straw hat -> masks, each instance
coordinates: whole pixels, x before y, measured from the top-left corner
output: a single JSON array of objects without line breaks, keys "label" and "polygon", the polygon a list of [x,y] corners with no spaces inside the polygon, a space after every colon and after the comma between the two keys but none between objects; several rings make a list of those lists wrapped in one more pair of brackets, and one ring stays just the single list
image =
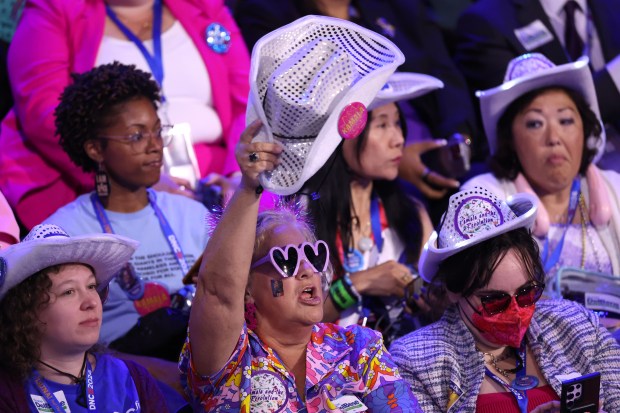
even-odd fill
[{"label": "straw hat", "polygon": [[140,243],[122,236],[111,234],[96,234],[71,237],[61,228],[55,225],[43,224],[34,227],[22,242],[0,250],[0,300],[2,300],[9,290],[37,272],[54,265],[69,263],[77,263],[86,264],[92,267],[98,284],[98,291],[104,290],[111,280],[130,258]]},{"label": "straw hat", "polygon": [[533,224],[536,216],[537,204],[536,198],[529,194],[522,193],[513,195],[505,201],[499,199],[491,192],[483,188],[475,187],[472,189],[459,192],[450,197],[448,209],[442,218],[442,222],[439,231],[434,231],[425,245],[419,261],[419,270],[423,279],[430,283],[436,274],[439,264],[445,259],[470,247],[499,235],[521,227],[530,228]]},{"label": "straw hat", "polygon": [[[581,58],[574,62],[557,66],[540,53],[533,53],[523,55],[511,60],[508,65],[503,84],[491,89],[476,92],[476,96],[480,99],[481,114],[491,153],[495,152],[497,148],[497,123],[509,105],[521,96],[533,90],[545,87],[559,86],[579,92],[584,98],[599,120],[601,119],[595,88],[591,72],[588,66],[589,61],[587,57]],[[588,139],[589,148],[596,146],[597,153],[593,161],[594,164],[600,159],[604,152],[606,138],[604,128],[600,140]]]},{"label": "straw hat", "polygon": [[280,158],[281,162],[273,171],[261,174],[260,181],[264,188],[279,195],[289,195],[295,193],[327,160],[339,144],[340,138],[354,138],[362,131],[367,119],[367,107],[398,66],[404,62],[404,55],[394,44],[382,36],[348,21],[322,16],[307,16],[266,35],[257,42],[252,53],[250,76],[251,87],[246,118],[248,124],[259,118],[264,123],[254,141],[278,142],[285,148]]}]

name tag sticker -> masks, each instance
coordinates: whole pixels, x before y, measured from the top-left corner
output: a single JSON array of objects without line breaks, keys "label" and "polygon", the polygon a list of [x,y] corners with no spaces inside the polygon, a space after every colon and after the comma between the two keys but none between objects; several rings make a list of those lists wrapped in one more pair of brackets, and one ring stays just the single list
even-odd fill
[{"label": "name tag sticker", "polygon": [[366,412],[367,408],[356,396],[352,395],[344,395],[337,399],[331,402],[342,412],[347,413],[357,413]]},{"label": "name tag sticker", "polygon": [[536,20],[529,24],[513,31],[519,41],[528,52],[550,42],[554,39],[554,36],[540,20]]}]

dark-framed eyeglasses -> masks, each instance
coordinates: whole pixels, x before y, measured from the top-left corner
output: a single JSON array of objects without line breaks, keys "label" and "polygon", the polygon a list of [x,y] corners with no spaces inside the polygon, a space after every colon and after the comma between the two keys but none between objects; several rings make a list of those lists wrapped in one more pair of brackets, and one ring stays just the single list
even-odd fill
[{"label": "dark-framed eyeglasses", "polygon": [[512,300],[512,297],[514,297],[517,303],[521,307],[528,307],[533,305],[540,299],[546,284],[535,281],[526,284],[519,288],[514,295],[511,295],[503,291],[492,291],[487,293],[475,294],[480,300],[484,311],[489,315],[494,315],[505,311],[509,306]]},{"label": "dark-framed eyeglasses", "polygon": [[163,147],[168,146],[171,142],[174,136],[173,132],[174,125],[163,125],[155,131],[148,132],[146,131],[138,131],[129,135],[115,136],[98,136],[98,139],[113,140],[130,145],[137,153],[145,150],[150,140],[153,139],[162,144]]},{"label": "dark-framed eyeglasses", "polygon": [[272,265],[282,277],[291,277],[297,274],[301,261],[304,259],[309,263],[315,272],[320,273],[326,271],[329,263],[329,250],[326,242],[319,240],[313,244],[309,242],[305,242],[298,246],[293,244],[289,244],[283,247],[276,246],[271,248],[267,255],[255,262],[251,267],[251,270],[270,261]]}]

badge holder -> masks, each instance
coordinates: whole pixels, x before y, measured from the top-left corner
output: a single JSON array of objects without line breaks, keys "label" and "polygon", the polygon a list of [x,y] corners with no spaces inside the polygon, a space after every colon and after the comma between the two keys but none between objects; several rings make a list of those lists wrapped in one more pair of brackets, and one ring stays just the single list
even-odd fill
[{"label": "badge holder", "polygon": [[586,271],[579,268],[565,267],[561,267],[557,273],[555,283],[555,293],[563,298],[581,303],[587,308],[598,313],[601,318],[620,319],[620,278],[614,275],[595,272]]},{"label": "badge holder", "polygon": [[187,180],[191,185],[193,190],[196,188],[196,184],[200,177],[200,173],[196,156],[191,137],[191,129],[189,123],[183,122],[174,125],[172,130],[173,138],[171,143],[164,148],[164,171],[169,175]]}]

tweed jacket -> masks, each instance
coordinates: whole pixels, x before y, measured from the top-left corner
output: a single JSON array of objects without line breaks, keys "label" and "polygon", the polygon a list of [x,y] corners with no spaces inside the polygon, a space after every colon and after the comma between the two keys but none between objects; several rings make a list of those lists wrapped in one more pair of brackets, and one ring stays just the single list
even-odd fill
[{"label": "tweed jacket", "polygon": [[[476,350],[473,336],[460,317],[456,306],[451,306],[438,322],[398,339],[392,344],[390,351],[399,368],[402,377],[409,382],[423,411],[434,412],[475,412],[477,397],[485,374],[483,355]],[[599,325],[598,317],[580,305],[566,300],[543,300],[538,303],[526,336],[537,363],[544,377],[558,395],[561,391],[561,384],[557,376],[572,373],[586,374],[593,372],[601,372],[601,398],[605,398],[603,409],[609,412],[620,412],[620,347],[607,331]]]}]

